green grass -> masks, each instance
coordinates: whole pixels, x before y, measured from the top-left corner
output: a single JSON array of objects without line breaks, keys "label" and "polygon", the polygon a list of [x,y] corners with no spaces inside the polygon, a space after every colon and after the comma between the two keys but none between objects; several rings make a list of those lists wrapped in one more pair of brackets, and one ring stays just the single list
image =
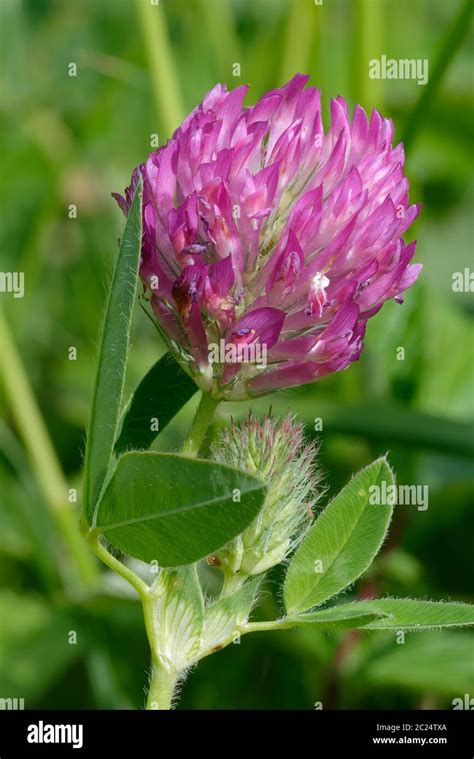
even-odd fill
[{"label": "green grass", "polygon": [[[122,217],[109,193],[127,186],[132,168],[148,156],[152,134],[164,144],[183,117],[218,80],[232,86],[250,83],[249,102],[302,69],[322,91],[326,117],[330,96],[340,95],[394,118],[396,138],[405,140],[412,201],[424,204],[413,234],[420,240],[416,257],[426,265],[422,278],[408,294],[403,308],[390,303],[371,322],[362,359],[348,371],[306,388],[285,392],[271,399],[276,410],[297,412],[314,433],[314,419],[323,419],[321,462],[334,493],[355,469],[387,451],[400,483],[429,484],[431,508],[422,513],[408,508],[395,519],[391,560],[382,561],[375,580],[380,594],[433,598],[473,601],[474,583],[462,559],[470,555],[473,481],[468,452],[472,451],[474,310],[468,293],[453,293],[451,274],[470,265],[472,199],[470,142],[472,138],[472,81],[467,36],[470,3],[435,0],[336,0],[317,5],[311,0],[161,0],[157,7],[144,0],[32,0],[0,2],[1,55],[0,128],[4,166],[0,180],[0,270],[25,272],[26,296],[20,301],[0,293],[0,536],[0,594],[12,612],[8,630],[0,620],[0,693],[22,696],[17,639],[28,653],[28,707],[141,707],[147,656],[139,607],[106,577],[105,592],[95,588],[96,565],[76,540],[84,443],[105,297],[122,230]],[[184,688],[182,707],[311,708],[328,678],[341,637],[303,632],[256,637],[206,660]],[[439,679],[420,665],[415,680],[391,669],[398,648],[391,633],[377,632],[361,638],[337,675],[338,706],[415,708],[428,698],[433,705],[450,708],[450,692],[460,680],[452,647]],[[137,308],[134,318],[127,390],[135,386],[164,350],[152,327]],[[395,58],[427,58],[430,80],[424,88],[414,81],[370,80],[367,61],[382,54]],[[163,433],[159,446],[177,450],[192,412],[187,406]],[[63,637],[46,632],[54,619],[83,631],[84,643],[72,658]],[[279,613],[269,594],[264,594],[261,617]],[[463,655],[467,640],[453,632],[445,639]],[[77,488],[79,502],[63,504],[62,493]],[[38,624],[24,624],[31,607],[39,610]],[[58,646],[60,667],[44,668]],[[70,62],[77,62],[78,77],[67,76]],[[67,217],[70,204],[77,205],[77,220]],[[68,360],[68,347],[77,347],[77,361]],[[405,346],[405,360],[396,359],[398,346]],[[407,576],[405,562],[418,569]],[[262,412],[271,402],[257,404]]]}]

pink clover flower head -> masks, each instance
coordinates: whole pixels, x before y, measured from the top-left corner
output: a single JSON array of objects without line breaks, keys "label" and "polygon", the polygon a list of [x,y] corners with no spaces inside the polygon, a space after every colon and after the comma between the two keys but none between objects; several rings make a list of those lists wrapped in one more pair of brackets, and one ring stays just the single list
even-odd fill
[{"label": "pink clover flower head", "polygon": [[347,368],[361,354],[366,323],[388,299],[402,300],[403,292],[416,281],[422,265],[410,264],[416,243],[405,244],[403,236],[420,211],[418,205],[409,205],[402,144],[393,147],[393,123],[374,110],[369,119],[359,105],[350,116],[347,104],[341,96],[331,100],[331,124],[327,132],[323,129],[319,89],[305,86],[309,77],[298,73],[284,87],[267,92],[252,107],[243,107],[246,85],[230,90],[218,83],[182,123],[167,144],[155,150],[144,164],[136,168],[124,196],[114,195],[127,215],[140,172],[144,179],[141,273],[158,324],[172,352],[204,391],[212,392],[215,397],[236,400],[315,381],[324,375]]}]

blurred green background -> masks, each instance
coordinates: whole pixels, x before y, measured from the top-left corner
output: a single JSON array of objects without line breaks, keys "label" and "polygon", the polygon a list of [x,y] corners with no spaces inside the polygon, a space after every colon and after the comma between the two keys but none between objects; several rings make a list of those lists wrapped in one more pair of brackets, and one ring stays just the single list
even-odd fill
[{"label": "blurred green background", "polygon": [[[126,0],[0,0],[1,68],[0,269],[25,272],[25,298],[0,293],[0,697],[24,697],[26,708],[143,708],[148,652],[139,605],[122,584],[99,566],[77,535],[84,434],[95,370],[94,365],[107,285],[124,221],[110,194],[127,186],[132,168],[147,156],[154,133],[163,145],[179,121],[217,81],[251,85],[249,102],[303,70],[322,91],[327,116],[329,97],[340,95],[394,118],[397,139],[405,139],[412,200],[424,206],[410,237],[419,239],[417,258],[425,264],[424,273],[401,307],[392,301],[370,322],[363,358],[348,371],[305,388],[279,394],[254,404],[258,410],[293,411],[306,421],[309,435],[314,434],[314,420],[322,417],[321,458],[330,492],[335,492],[355,469],[388,450],[400,483],[429,485],[429,509],[400,506],[387,543],[372,571],[352,592],[473,601],[474,474],[473,469],[474,308],[469,292],[453,292],[452,274],[472,265],[472,49],[470,3],[423,0],[277,0]],[[452,698],[474,693],[474,635],[463,631],[412,634],[399,646],[393,633],[322,634],[292,631],[244,638],[241,643],[203,661],[184,687],[180,708],[311,708],[321,700],[325,708],[451,708]],[[163,351],[152,326],[137,307],[128,380],[130,390]],[[384,54],[392,58],[428,59],[430,79],[425,87],[412,80],[371,80],[367,62]],[[159,447],[176,448],[193,410],[187,406],[159,439]],[[278,613],[278,571],[271,576],[258,613],[263,617]],[[244,404],[221,409],[220,419],[246,412]],[[77,348],[77,360],[68,360],[70,346]],[[71,204],[77,206],[77,218],[68,218]],[[397,348],[405,348],[405,360],[397,360]],[[77,76],[69,76],[71,62],[77,65]],[[240,63],[240,76],[233,76],[233,64]]]}]

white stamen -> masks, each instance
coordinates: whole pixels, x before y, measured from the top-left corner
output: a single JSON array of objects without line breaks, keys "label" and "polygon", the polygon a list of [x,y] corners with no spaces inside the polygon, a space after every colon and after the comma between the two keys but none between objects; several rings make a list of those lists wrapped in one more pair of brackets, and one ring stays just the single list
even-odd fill
[{"label": "white stamen", "polygon": [[311,284],[311,288],[312,288],[314,292],[319,292],[326,289],[330,284],[330,280],[321,272],[317,272],[312,278]]}]

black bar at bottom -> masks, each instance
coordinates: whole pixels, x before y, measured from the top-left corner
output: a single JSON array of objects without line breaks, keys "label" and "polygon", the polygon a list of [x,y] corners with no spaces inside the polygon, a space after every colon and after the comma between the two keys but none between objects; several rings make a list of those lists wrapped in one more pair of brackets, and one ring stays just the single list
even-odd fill
[{"label": "black bar at bottom", "polygon": [[454,757],[461,759],[474,757],[474,723],[472,711],[230,711],[184,711],[162,712],[128,711],[19,711],[0,711],[0,759],[16,759],[24,757],[41,756],[50,758],[72,756],[95,756],[104,751],[109,756],[140,756],[181,755],[186,751],[206,750],[210,757],[225,756],[229,749],[246,757],[255,754],[260,745],[266,756],[274,745],[280,755],[291,752],[292,757],[309,751],[313,757],[330,756],[329,750],[337,755],[386,756]]}]

